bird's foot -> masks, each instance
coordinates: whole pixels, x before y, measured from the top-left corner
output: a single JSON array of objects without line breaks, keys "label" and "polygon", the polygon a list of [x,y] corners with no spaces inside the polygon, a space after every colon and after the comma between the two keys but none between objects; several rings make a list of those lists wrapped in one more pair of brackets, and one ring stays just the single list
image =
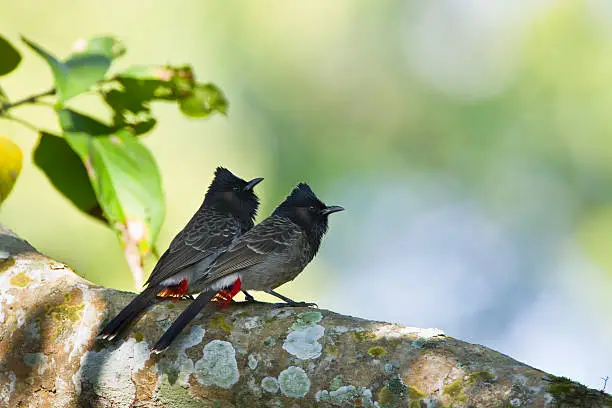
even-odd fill
[{"label": "bird's foot", "polygon": [[268,302],[265,302],[259,301],[253,298],[252,299],[244,298],[246,299],[242,302],[239,303],[248,304],[264,304]]},{"label": "bird's foot", "polygon": [[318,306],[316,303],[306,302],[299,302],[294,301],[290,302],[276,303],[274,305],[278,307],[313,307],[318,308]]},{"label": "bird's foot", "polygon": [[263,303],[256,300],[255,299],[251,294],[244,290],[242,291],[245,297],[245,299],[244,303]]},{"label": "bird's foot", "polygon": [[317,308],[318,308],[317,304],[315,303],[303,302],[297,302],[291,299],[272,290],[265,291],[269,294],[274,296],[282,300],[287,303],[279,304],[278,303],[279,306],[300,307],[309,307],[313,306]]},{"label": "bird's foot", "polygon": [[249,295],[248,297],[246,296],[245,295],[245,300],[239,303],[246,304],[265,304],[268,302],[264,302],[256,300],[254,297]]}]

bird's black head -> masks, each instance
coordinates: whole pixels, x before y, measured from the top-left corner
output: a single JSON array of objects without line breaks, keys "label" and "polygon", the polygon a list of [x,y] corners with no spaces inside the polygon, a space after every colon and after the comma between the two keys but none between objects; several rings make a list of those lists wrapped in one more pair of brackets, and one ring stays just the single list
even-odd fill
[{"label": "bird's black head", "polygon": [[322,237],[328,229],[328,216],[333,213],[344,210],[344,208],[337,206],[327,206],[320,200],[317,197],[308,185],[304,183],[300,183],[294,188],[289,196],[274,211],[273,215],[283,216],[290,219],[305,230],[313,247],[317,250],[320,244]]},{"label": "bird's black head", "polygon": [[248,182],[236,176],[224,167],[217,167],[214,178],[206,194],[203,205],[212,207],[221,212],[228,213],[239,218],[247,224],[253,225],[253,221],[256,215],[259,204],[259,200],[252,188],[264,179],[262,178],[256,178]]}]

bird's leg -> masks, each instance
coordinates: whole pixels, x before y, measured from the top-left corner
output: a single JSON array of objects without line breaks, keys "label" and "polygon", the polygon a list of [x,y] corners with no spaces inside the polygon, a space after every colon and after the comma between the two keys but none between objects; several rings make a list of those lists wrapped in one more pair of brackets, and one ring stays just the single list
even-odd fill
[{"label": "bird's leg", "polygon": [[243,293],[245,297],[246,302],[257,302],[254,297],[245,290],[242,290]]},{"label": "bird's leg", "polygon": [[275,291],[271,289],[265,292],[269,294],[279,298],[285,302],[287,303],[283,304],[279,304],[281,305],[295,307],[309,307],[311,306],[318,307],[316,303],[302,302],[297,302],[276,292]]}]

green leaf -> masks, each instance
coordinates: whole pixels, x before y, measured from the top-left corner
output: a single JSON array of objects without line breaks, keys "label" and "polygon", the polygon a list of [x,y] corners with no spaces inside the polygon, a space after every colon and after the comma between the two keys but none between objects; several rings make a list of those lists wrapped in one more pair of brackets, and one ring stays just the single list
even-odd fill
[{"label": "green leaf", "polygon": [[159,171],[150,151],[127,129],[116,130],[92,118],[71,110],[63,109],[58,112],[61,127],[64,131],[64,137],[73,150],[78,154],[87,169],[96,196],[111,226],[119,233],[124,245],[136,245],[142,256],[149,251],[157,238],[165,213],[164,198]]},{"label": "green leaf", "polygon": [[148,251],[155,241],[163,220],[165,210],[163,193],[161,185],[161,178],[156,164],[148,149],[130,132],[124,131],[107,138],[95,138],[90,150],[93,168],[100,176],[98,186],[99,196],[112,203],[115,199],[123,211],[128,229],[135,223],[144,225],[143,232],[149,230],[149,238],[144,240],[148,244],[140,249]]},{"label": "green leaf", "polygon": [[[9,101],[8,97],[1,86],[0,87],[0,108],[2,103],[5,103]],[[2,116],[2,113],[0,113],[0,116]]]},{"label": "green leaf", "polygon": [[111,59],[105,56],[92,54],[75,54],[62,64],[65,68],[63,76],[56,77],[56,86],[58,90],[58,97],[60,101],[64,102],[73,97],[88,91],[95,84],[103,79],[111,64]]},{"label": "green leaf", "polygon": [[105,90],[103,93],[105,101],[113,111],[114,115],[113,119],[114,123],[117,128],[131,128],[135,134],[143,134],[151,130],[156,125],[156,120],[151,113],[150,102],[155,99],[155,92],[161,85],[155,81],[140,81],[128,78],[118,80],[116,89]]},{"label": "green leaf", "polygon": [[94,37],[88,40],[78,40],[73,48],[75,54],[90,54],[101,55],[113,59],[121,57],[126,53],[126,49],[123,43],[114,37],[110,36],[101,36],[97,37]]},{"label": "green leaf", "polygon": [[22,58],[19,52],[14,48],[10,42],[0,35],[0,76],[6,75],[14,70],[20,63]]},{"label": "green leaf", "polygon": [[192,69],[190,66],[181,66],[177,67],[169,66],[133,66],[116,75],[116,79],[120,85],[124,87],[128,91],[135,91],[142,95],[142,97],[148,101],[156,100],[175,101],[189,94],[196,84],[194,80]]},{"label": "green leaf", "polygon": [[226,115],[228,103],[225,97],[218,87],[210,83],[208,84],[197,84],[188,96],[179,102],[181,111],[187,116],[197,118],[204,118],[215,112],[217,112]]},{"label": "green leaf", "polygon": [[156,119],[152,116],[150,103],[154,101],[177,101],[179,92],[177,85],[173,78],[179,75],[187,76],[192,70],[188,67],[170,67],[142,65],[131,67],[117,74],[114,82],[102,88],[105,101],[114,112],[114,123],[116,128],[128,128],[138,135],[148,132],[156,125]]},{"label": "green leaf", "polygon": [[[80,135],[86,140],[88,136],[108,136],[113,132],[113,128],[95,119],[69,109],[61,109],[57,111],[59,119],[60,125],[65,133],[70,133],[71,136],[78,133]],[[86,150],[79,149],[77,152],[81,155],[85,154]],[[86,145],[81,147],[85,149]]]},{"label": "green leaf", "polygon": [[149,80],[163,81],[165,82],[170,81],[175,74],[177,68],[167,66],[151,65],[135,65],[129,67],[118,74],[117,77]]},{"label": "green leaf", "polygon": [[51,68],[54,77],[58,100],[61,104],[74,97],[87,91],[99,81],[103,79],[111,64],[112,59],[105,55],[85,53],[73,55],[64,62],[59,61],[58,59],[44,50],[36,44],[22,37],[23,41],[38,54],[45,59]]},{"label": "green leaf", "polygon": [[34,162],[45,174],[53,185],[80,210],[89,215],[106,222],[93,189],[85,166],[78,155],[62,137],[41,131],[38,144],[33,153]]},{"label": "green leaf", "polygon": [[191,66],[161,66],[139,65],[132,66],[116,75],[115,80],[103,89],[104,99],[114,112],[114,118],[115,126],[119,128],[128,127],[136,134],[142,134],[151,130],[155,126],[156,121],[151,112],[151,102],[158,101],[179,102],[180,106],[191,117],[205,117],[214,112],[226,113],[227,102],[219,89],[211,84],[199,84],[195,82]]}]

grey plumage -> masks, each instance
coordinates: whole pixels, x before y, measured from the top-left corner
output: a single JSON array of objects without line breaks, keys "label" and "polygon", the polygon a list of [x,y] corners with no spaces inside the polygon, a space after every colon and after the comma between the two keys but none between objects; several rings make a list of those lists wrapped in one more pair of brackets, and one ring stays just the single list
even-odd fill
[{"label": "grey plumage", "polygon": [[161,256],[145,284],[154,285],[162,283],[166,285],[175,285],[185,278],[191,283],[190,294],[199,292],[193,287],[193,283],[199,279],[198,272],[207,270],[211,262],[223,251],[228,247],[234,238],[241,235],[252,227],[252,223],[244,222],[235,217],[229,216],[213,208],[208,208],[203,204],[185,227],[172,241],[166,252]]},{"label": "grey plumage", "polygon": [[251,290],[266,291],[277,287],[295,278],[313,258],[317,249],[309,244],[306,233],[301,227],[288,218],[276,215],[272,215],[266,219],[231,245],[225,253],[214,261],[208,272],[203,275],[203,280],[194,284],[205,286],[209,285],[216,280],[238,273],[241,278],[243,290]]},{"label": "grey plumage", "polygon": [[99,337],[111,340],[133,321],[144,310],[155,302],[158,296],[178,296],[200,292],[192,283],[202,280],[201,274],[205,272],[216,257],[226,249],[234,239],[253,227],[259,201],[251,189],[263,179],[257,178],[248,182],[234,175],[227,169],[219,167],[200,207],[187,224],[172,241],[169,247],[159,259],[146,283],[147,287],[137,296],[116,316],[102,330]]},{"label": "grey plumage", "polygon": [[286,301],[291,305],[311,305],[303,302],[295,302],[277,293],[273,289],[295,278],[315,256],[328,226],[327,215],[344,209],[337,206],[327,206],[318,199],[307,184],[301,183],[292,192],[277,208],[272,215],[237,239],[220,255],[211,263],[207,271],[200,274],[201,279],[192,284],[202,291],[197,300],[188,307],[164,334],[153,348],[153,352],[160,352],[169,346],[173,340],[214,294],[218,290],[228,286],[240,279],[244,290],[259,290],[272,294]]}]

